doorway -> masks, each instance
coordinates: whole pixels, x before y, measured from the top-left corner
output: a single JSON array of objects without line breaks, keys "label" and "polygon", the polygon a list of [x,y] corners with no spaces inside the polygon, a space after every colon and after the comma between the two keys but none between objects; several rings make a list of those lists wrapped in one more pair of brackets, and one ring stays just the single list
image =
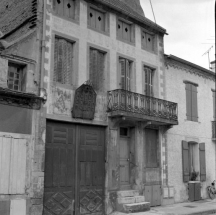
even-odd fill
[{"label": "doorway", "polygon": [[60,123],[48,121],[46,131],[45,158],[45,172],[44,195],[44,207],[43,214],[57,215],[67,215],[96,214],[100,215],[104,214],[104,183],[105,175],[104,142],[105,133],[104,128],[97,126],[78,125],[66,123]]}]

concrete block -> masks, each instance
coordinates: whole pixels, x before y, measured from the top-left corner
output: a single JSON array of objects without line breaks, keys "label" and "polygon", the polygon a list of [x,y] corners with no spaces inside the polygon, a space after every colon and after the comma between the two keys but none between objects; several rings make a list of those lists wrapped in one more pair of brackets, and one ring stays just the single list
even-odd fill
[{"label": "concrete block", "polygon": [[143,202],[141,203],[126,204],[122,207],[124,208],[124,212],[129,213],[138,212],[142,212],[149,211],[150,209],[150,202]]},{"label": "concrete block", "polygon": [[139,196],[139,191],[135,190],[124,190],[122,191],[117,191],[117,195],[119,198],[126,197],[130,197]]},{"label": "concrete block", "polygon": [[145,202],[145,197],[143,196],[135,196],[135,203],[138,203]]},{"label": "concrete block", "polygon": [[117,203],[120,204],[126,204],[135,203],[135,197],[123,197],[121,198],[117,198]]}]

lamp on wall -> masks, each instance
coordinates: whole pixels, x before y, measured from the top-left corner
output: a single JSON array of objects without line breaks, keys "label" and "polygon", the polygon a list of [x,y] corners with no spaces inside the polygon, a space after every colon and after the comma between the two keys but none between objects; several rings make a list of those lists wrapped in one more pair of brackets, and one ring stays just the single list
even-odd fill
[{"label": "lamp on wall", "polygon": [[47,94],[46,89],[42,88],[40,88],[39,93],[40,91],[40,96],[39,96],[42,100],[43,104],[45,104],[47,100]]}]

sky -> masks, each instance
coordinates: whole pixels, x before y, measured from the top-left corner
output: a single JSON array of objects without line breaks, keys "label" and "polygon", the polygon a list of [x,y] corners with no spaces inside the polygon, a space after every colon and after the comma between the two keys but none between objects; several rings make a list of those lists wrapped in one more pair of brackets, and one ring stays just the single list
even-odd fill
[{"label": "sky", "polygon": [[[203,67],[209,69],[209,65],[208,54],[202,55],[210,49],[209,55],[210,61],[215,60],[215,17],[214,12],[215,8],[215,0],[151,0],[152,3],[156,21],[156,23],[167,30],[168,35],[165,35],[164,40],[164,46],[165,54],[171,54],[198,65]],[[140,0],[141,5],[144,11],[146,17],[152,21],[154,21],[154,18],[151,7],[150,0]]]}]

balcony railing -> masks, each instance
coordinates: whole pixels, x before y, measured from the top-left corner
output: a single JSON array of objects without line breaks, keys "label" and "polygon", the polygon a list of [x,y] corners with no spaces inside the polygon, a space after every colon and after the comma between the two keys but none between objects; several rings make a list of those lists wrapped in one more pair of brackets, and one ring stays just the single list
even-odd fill
[{"label": "balcony railing", "polygon": [[117,89],[112,91],[108,91],[108,112],[118,111],[122,111],[127,112],[139,114],[143,116],[142,119],[145,115],[150,116],[157,117],[163,119],[175,121],[177,122],[178,118],[177,113],[177,103],[175,103],[160,99],[128,91],[120,89]]},{"label": "balcony railing", "polygon": [[216,139],[216,121],[212,121],[212,138],[215,139]]}]

